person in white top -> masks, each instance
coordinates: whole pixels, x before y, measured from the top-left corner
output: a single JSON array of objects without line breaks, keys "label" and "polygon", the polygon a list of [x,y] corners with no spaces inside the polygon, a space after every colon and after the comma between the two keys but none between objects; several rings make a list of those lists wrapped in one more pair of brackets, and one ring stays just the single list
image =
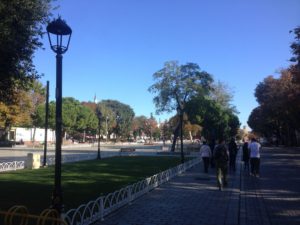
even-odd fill
[{"label": "person in white top", "polygon": [[259,177],[260,167],[260,154],[261,146],[254,137],[253,139],[252,137],[251,142],[248,146],[250,153],[250,159],[251,171],[251,175],[253,175]]},{"label": "person in white top", "polygon": [[212,155],[211,150],[209,146],[206,141],[203,141],[203,145],[200,148],[200,157],[202,157],[204,168],[204,172],[207,173],[208,173],[208,169],[211,156]]}]

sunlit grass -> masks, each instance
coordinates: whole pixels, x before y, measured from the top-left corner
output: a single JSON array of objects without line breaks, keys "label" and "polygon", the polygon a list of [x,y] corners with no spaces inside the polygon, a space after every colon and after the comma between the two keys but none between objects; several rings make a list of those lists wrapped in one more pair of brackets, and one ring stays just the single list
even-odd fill
[{"label": "sunlit grass", "polygon": [[[79,205],[95,199],[100,196],[112,192],[128,185],[134,183],[159,172],[175,166],[180,163],[180,159],[176,157],[115,157],[99,160],[85,161],[66,164],[62,164],[62,180],[64,204],[66,210],[78,207]],[[28,208],[30,212],[38,213],[51,205],[51,197],[54,186],[54,166],[43,168],[36,170],[20,170],[12,172],[0,173],[0,210],[6,210],[14,205],[24,205]]]}]

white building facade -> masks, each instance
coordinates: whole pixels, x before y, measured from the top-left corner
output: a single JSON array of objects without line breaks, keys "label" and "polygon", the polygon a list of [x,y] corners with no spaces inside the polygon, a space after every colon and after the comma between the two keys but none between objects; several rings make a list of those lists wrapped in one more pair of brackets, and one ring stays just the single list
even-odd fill
[{"label": "white building facade", "polygon": [[[31,128],[13,127],[9,133],[9,140],[11,140],[17,142],[44,142],[45,140],[45,129],[41,128]],[[48,129],[47,134],[47,142],[55,142],[55,131],[51,129]]]}]

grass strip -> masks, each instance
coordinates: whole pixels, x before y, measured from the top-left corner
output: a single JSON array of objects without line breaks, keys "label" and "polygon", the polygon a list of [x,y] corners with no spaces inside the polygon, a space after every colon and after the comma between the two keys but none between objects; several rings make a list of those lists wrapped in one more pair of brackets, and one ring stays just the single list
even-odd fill
[{"label": "grass strip", "polygon": [[[133,183],[180,164],[180,158],[176,157],[148,157],[137,156],[133,157],[119,157],[107,158],[100,160],[83,161],[74,163],[62,164],[62,179],[63,199],[66,212],[72,208],[76,208],[81,204],[86,203],[91,200],[94,200],[100,196],[105,195]],[[24,205],[28,208],[30,213],[39,213],[44,209],[49,207],[51,203],[51,197],[54,186],[54,166],[33,170],[21,170],[10,172],[0,173],[0,210],[7,210],[14,205]]]}]

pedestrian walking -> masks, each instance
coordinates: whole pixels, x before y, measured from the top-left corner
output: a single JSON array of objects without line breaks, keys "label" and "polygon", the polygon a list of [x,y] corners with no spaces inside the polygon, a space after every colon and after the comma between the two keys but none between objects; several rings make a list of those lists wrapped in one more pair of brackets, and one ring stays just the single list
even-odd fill
[{"label": "pedestrian walking", "polygon": [[248,147],[250,152],[250,157],[251,171],[251,175],[253,175],[259,177],[260,173],[260,150],[261,146],[254,137],[253,139],[252,137],[251,142]]},{"label": "pedestrian walking", "polygon": [[206,141],[203,141],[203,145],[200,148],[200,157],[202,157],[202,159],[204,167],[204,172],[207,173],[208,173],[208,170],[210,159],[212,155],[211,150],[209,146]]},{"label": "pedestrian walking", "polygon": [[245,141],[242,148],[243,152],[242,160],[244,163],[244,171],[248,170],[247,171],[249,174],[250,170],[249,172],[249,166],[250,154],[248,146],[248,141]]},{"label": "pedestrian walking", "polygon": [[[215,139],[211,139],[210,143],[209,144],[210,148],[212,152],[212,157],[214,155],[215,143]],[[215,168],[215,164],[214,159],[215,158],[211,157],[210,164],[211,168]]]},{"label": "pedestrian walking", "polygon": [[219,144],[215,147],[214,152],[214,157],[216,169],[217,181],[217,183],[220,191],[223,187],[227,186],[227,177],[228,165],[229,155],[228,150],[223,139],[222,138],[219,142]]},{"label": "pedestrian walking", "polygon": [[236,143],[234,139],[235,138],[232,138],[228,145],[229,151],[229,169],[232,171],[236,171],[236,158],[238,150],[237,144]]}]

